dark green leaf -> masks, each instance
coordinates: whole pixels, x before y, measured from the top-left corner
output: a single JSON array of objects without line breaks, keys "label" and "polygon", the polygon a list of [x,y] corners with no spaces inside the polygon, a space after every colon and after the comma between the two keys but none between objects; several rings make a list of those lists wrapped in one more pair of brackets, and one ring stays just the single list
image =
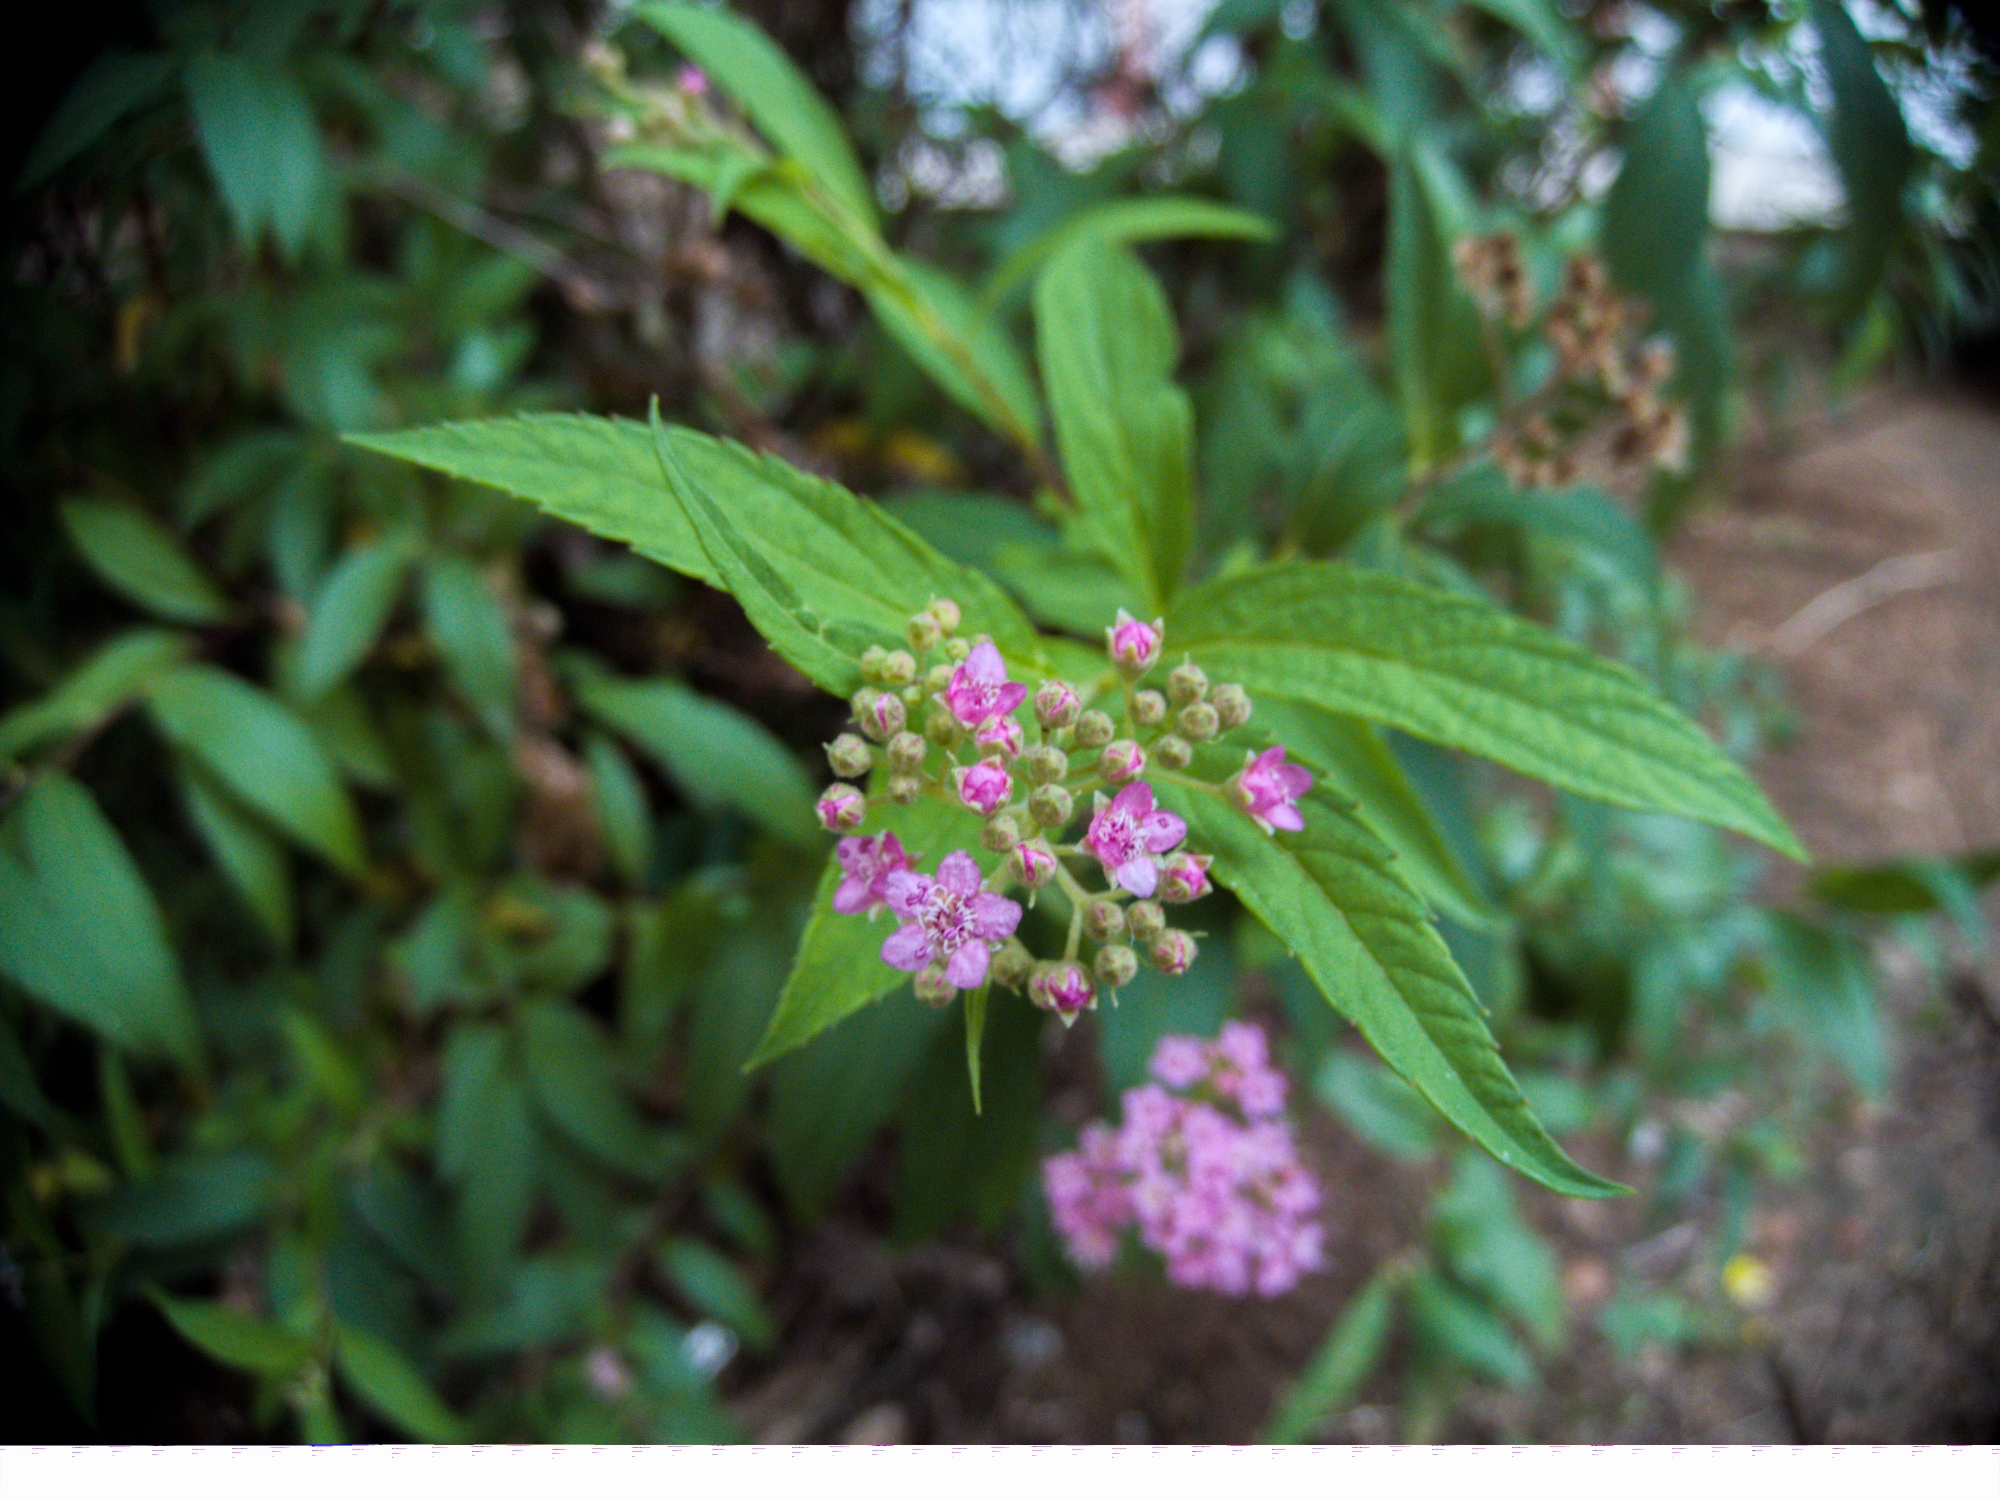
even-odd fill
[{"label": "dark green leaf", "polygon": [[1202,586],[1177,603],[1168,622],[1169,649],[1190,652],[1216,679],[1240,681],[1253,695],[1295,699],[1477,754],[1564,789],[1621,806],[1670,812],[1741,832],[1801,861],[1806,852],[1753,782],[1690,722],[1654,695],[1636,675],[1484,602],[1333,563],[1295,563],[1253,570]]},{"label": "dark green leaf", "polygon": [[646,791],[630,761],[608,735],[593,734],[586,738],[584,749],[598,820],[614,867],[631,884],[643,883],[651,861],[654,832]]},{"label": "dark green leaf", "polygon": [[149,683],[146,697],[164,736],[211,771],[231,792],[301,844],[349,874],[359,874],[365,863],[360,825],[353,805],[326,755],[308,729],[281,704],[238,677],[211,666],[198,663],[175,670]]},{"label": "dark green leaf", "polygon": [[400,534],[350,551],[328,576],[315,597],[296,666],[297,696],[309,700],[319,698],[344,680],[373,648],[395,606],[415,551],[412,539]]},{"label": "dark green leaf", "polygon": [[1884,267],[1904,228],[1903,191],[1915,160],[1908,131],[1895,97],[1881,78],[1870,48],[1844,6],[1829,0],[1814,0],[1809,9],[1832,97],[1831,119],[1822,126],[1844,188],[1847,224],[1833,313],[1843,323],[1861,315],[1881,284]]},{"label": "dark green leaf", "polygon": [[1782,1008],[1780,1014],[1806,1044],[1831,1057],[1863,1093],[1879,1098],[1887,1087],[1889,1072],[1888,1041],[1872,983],[1866,951],[1856,939],[1775,912],[1767,916],[1774,999]]},{"label": "dark green leaf", "polygon": [[0,719],[0,758],[12,757],[49,739],[79,733],[96,725],[122,705],[152,677],[186,656],[193,643],[180,633],[139,628],[113,638],[45,698],[12,710]]},{"label": "dark green leaf", "polygon": [[193,1068],[201,1061],[198,1031],[157,904],[119,838],[83,787],[59,774],[35,781],[0,825],[0,972],[52,1007],[122,1047],[141,1052],[160,1050]]},{"label": "dark green leaf", "polygon": [[887,331],[950,396],[1030,453],[1039,448],[1040,410],[1031,379],[1010,334],[986,308],[943,272],[922,263],[897,259],[891,273],[871,276],[861,284],[872,309]]},{"label": "dark green leaf", "polygon": [[437,1127],[440,1171],[460,1185],[457,1219],[460,1244],[477,1279],[492,1283],[518,1243],[533,1204],[538,1153],[527,1085],[507,1053],[506,1036],[497,1027],[463,1024],[452,1031],[443,1056],[444,1086]]},{"label": "dark green leaf", "polygon": [[255,816],[235,802],[197,765],[183,761],[179,768],[182,791],[190,815],[215,860],[249,908],[283,951],[290,951],[293,937],[293,888],[288,853]]},{"label": "dark green leaf", "polygon": [[1414,1160],[1425,1158],[1436,1148],[1438,1115],[1416,1090],[1394,1073],[1350,1051],[1334,1050],[1328,1057],[1313,1080],[1314,1094],[1365,1140],[1394,1156]]},{"label": "dark green leaf", "polygon": [[36,140],[15,186],[20,193],[42,182],[96,142],[118,119],[164,95],[179,69],[176,59],[164,53],[135,54],[107,53],[91,63],[63,97]]},{"label": "dark green leaf", "polygon": [[1534,1363],[1522,1345],[1488,1309],[1429,1273],[1420,1273],[1409,1283],[1409,1307],[1416,1330],[1442,1354],[1477,1373],[1510,1386],[1522,1386],[1534,1378]]},{"label": "dark green leaf", "polygon": [[454,687],[477,709],[492,732],[503,738],[511,732],[516,686],[516,647],[507,616],[477,567],[461,557],[446,555],[432,559],[425,569],[422,598],[426,629],[440,650]]},{"label": "dark green leaf", "polygon": [[198,57],[186,69],[187,87],[204,156],[227,204],[240,241],[250,247],[268,225],[288,254],[297,254],[309,229],[323,169],[322,150],[309,101],[300,85],[287,71],[244,56],[210,54]]},{"label": "dark green leaf", "polygon": [[584,1014],[562,1002],[538,1001],[521,1007],[518,1018],[528,1073],[541,1112],[568,1138],[606,1164],[652,1180],[664,1175],[675,1155],[670,1137],[642,1121],[617,1081],[613,1056],[605,1038]]},{"label": "dark green leaf", "polygon": [[453,1443],[464,1441],[464,1429],[456,1416],[444,1405],[424,1377],[393,1345],[374,1334],[343,1323],[335,1330],[335,1357],[340,1376],[357,1398],[383,1419],[422,1442]]},{"label": "dark green leaf", "polygon": [[90,1207],[85,1216],[96,1232],[152,1248],[168,1248],[223,1239],[250,1228],[262,1219],[279,1190],[279,1176],[268,1156],[246,1146],[223,1151],[178,1157],[165,1162],[151,1176],[120,1188]]},{"label": "dark green leaf", "polygon": [[1604,491],[1587,486],[1552,492],[1516,490],[1495,468],[1482,464],[1436,486],[1426,498],[1422,514],[1427,521],[1503,526],[1541,533],[1586,548],[1614,566],[1627,580],[1648,587],[1658,575],[1657,551],[1651,534],[1618,501]]},{"label": "dark green leaf", "polygon": [[174,1298],[155,1291],[151,1299],[179,1333],[213,1359],[238,1369],[273,1379],[288,1378],[302,1369],[311,1359],[313,1351],[309,1341],[277,1325],[236,1311],[221,1303]]},{"label": "dark green leaf", "polygon": [[1110,202],[1087,209],[1048,230],[1009,255],[994,271],[981,290],[981,299],[990,306],[1001,306],[1027,285],[1041,268],[1076,241],[1091,240],[1109,246],[1185,237],[1232,238],[1268,241],[1274,237],[1274,227],[1262,216],[1234,207],[1190,197],[1156,195]]},{"label": "dark green leaf", "polygon": [[1454,195],[1447,191],[1447,166],[1428,146],[1418,146],[1397,155],[1391,164],[1389,234],[1386,269],[1387,320],[1390,362],[1409,440],[1411,467],[1420,471],[1448,456],[1457,443],[1456,420],[1458,408],[1484,391],[1491,377],[1481,346],[1476,309],[1456,276],[1451,259],[1452,246],[1469,228],[1457,216]]},{"label": "dark green leaf", "polygon": [[776,1341],[776,1332],[753,1286],[734,1265],[699,1240],[679,1235],[663,1244],[659,1253],[662,1270],[675,1287],[703,1313],[731,1328],[750,1346],[760,1350],[769,1349]]},{"label": "dark green leaf", "polygon": [[133,506],[106,500],[70,499],[60,506],[61,519],[74,545],[106,585],[133,602],[167,619],[194,624],[213,624],[229,617],[231,604],[188,553],[181,541],[146,513]]},{"label": "dark green leaf", "polygon": [[[1235,974],[1228,945],[1218,940],[1202,943],[1194,966],[1185,975],[1170,979],[1143,965],[1133,983],[1119,991],[1115,1005],[1108,995],[1101,998],[1096,1013],[1100,1065],[1106,1096],[1115,1097],[1148,1081],[1148,1066],[1160,1040],[1171,1033],[1213,1038],[1229,1015],[1235,987]],[[1199,930],[1201,924],[1197,917],[1186,924]]]},{"label": "dark green leaf", "polygon": [[1601,207],[1601,245],[1611,273],[1624,289],[1651,302],[1656,310],[1678,300],[1700,261],[1708,228],[1710,176],[1706,129],[1695,96],[1680,78],[1666,75],[1626,130],[1624,162]]}]

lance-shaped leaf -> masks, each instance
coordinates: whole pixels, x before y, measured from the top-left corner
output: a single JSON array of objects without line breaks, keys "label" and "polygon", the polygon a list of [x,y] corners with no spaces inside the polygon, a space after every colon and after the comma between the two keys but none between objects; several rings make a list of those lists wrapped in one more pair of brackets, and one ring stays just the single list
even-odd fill
[{"label": "lance-shaped leaf", "polygon": [[[828,859],[788,978],[764,1036],[746,1067],[755,1068],[811,1039],[822,1030],[909,981],[908,976],[885,963],[880,956],[883,942],[894,929],[895,918],[884,910],[873,922],[865,915],[834,913],[831,901],[842,875],[836,860]],[[990,872],[996,857],[979,847],[979,824],[970,813],[937,800],[926,799],[905,807],[890,805],[871,813],[866,834],[895,833],[914,867],[932,872],[944,854],[964,848]]]},{"label": "lance-shaped leaf", "polygon": [[1079,507],[1082,537],[1113,562],[1153,610],[1172,597],[1185,567],[1193,532],[1192,404],[1172,379],[1179,344],[1164,293],[1132,251],[1100,241],[1080,239],[1052,259],[1037,283],[1035,302],[1038,350],[1064,469]]},{"label": "lance-shaped leaf", "polygon": [[859,284],[884,328],[953,399],[983,419],[997,432],[1031,453],[1039,448],[1040,408],[1024,362],[1008,330],[974,297],[943,272],[922,263],[896,258],[860,279]]},{"label": "lance-shaped leaf", "polygon": [[0,827],[0,973],[65,1015],[130,1051],[163,1051],[193,1067],[200,1060],[197,1028],[157,904],[118,836],[81,785],[56,773],[34,783]]},{"label": "lance-shaped leaf", "polygon": [[329,575],[317,593],[300,648],[296,671],[297,694],[308,701],[319,698],[346,678],[372,649],[394,608],[415,552],[414,538],[401,534],[351,550]]},{"label": "lance-shaped leaf", "polygon": [[1399,729],[1418,738],[1466,750],[1558,787],[1613,804],[1686,816],[1745,834],[1797,860],[1809,856],[1749,777],[1684,716],[1654,695],[1636,674],[1481,601],[1336,563],[1292,563],[1218,579],[1184,596],[1170,612],[1167,639],[1172,650],[1190,652],[1216,679],[1241,682],[1251,694],[1295,700]]},{"label": "lance-shaped leaf", "polygon": [[147,680],[185,657],[193,644],[189,636],[156,629],[136,629],[112,639],[46,697],[18,708],[0,718],[0,758],[12,757],[43,742],[90,729],[126,702]]},{"label": "lance-shaped leaf", "polygon": [[155,1291],[151,1298],[178,1332],[216,1361],[255,1374],[281,1380],[297,1373],[313,1357],[312,1343],[287,1328],[244,1314],[219,1302],[174,1298]]},{"label": "lance-shaped leaf", "polygon": [[1558,1192],[1601,1197],[1619,1189],[1573,1164],[1537,1122],[1499,1055],[1468,984],[1414,894],[1392,873],[1390,852],[1332,796],[1317,787],[1300,803],[1305,826],[1300,833],[1269,835],[1220,794],[1163,778],[1157,789],[1162,802],[1189,821],[1191,846],[1214,851],[1216,876],[1293,951],[1319,988],[1380,1055],[1469,1137],[1504,1163]]},{"label": "lance-shaped leaf", "polygon": [[231,604],[175,535],[136,507],[105,500],[71,499],[60,506],[61,519],[74,544],[108,586],[139,605],[169,619],[195,624],[212,624],[227,618]]},{"label": "lance-shaped leaf", "polygon": [[1412,466],[1420,470],[1446,456],[1454,443],[1457,407],[1481,394],[1491,379],[1480,341],[1476,311],[1450,262],[1452,245],[1467,229],[1447,163],[1427,145],[1419,144],[1397,155],[1391,166],[1386,281],[1390,361],[1410,441]]},{"label": "lance-shaped leaf", "polygon": [[228,672],[201,663],[179,668],[151,682],[146,694],[154,717],[167,738],[209,770],[240,799],[294,839],[349,874],[359,873],[365,861],[360,824],[354,807],[331,762],[309,729],[273,698]]},{"label": "lance-shaped leaf", "polygon": [[288,856],[282,845],[256,818],[216,785],[213,776],[185,759],[179,768],[182,792],[192,820],[217,863],[260,922],[282,950],[290,951],[293,937],[293,886]]},{"label": "lance-shaped leaf", "polygon": [[1895,97],[1878,73],[1872,52],[1845,8],[1831,0],[1813,0],[1810,11],[1832,95],[1833,110],[1823,129],[1845,191],[1848,222],[1834,312],[1842,321],[1856,316],[1874,294],[1890,254],[1904,226],[1902,195],[1914,158],[1907,127]]},{"label": "lance-shaped leaf", "polygon": [[1078,240],[1090,239],[1101,243],[1124,245],[1171,238],[1206,237],[1268,241],[1275,236],[1274,226],[1262,216],[1239,208],[1190,197],[1168,195],[1116,200],[1082,211],[1039,235],[1007,256],[981,288],[981,301],[996,308],[1010,301],[1050,259]]}]

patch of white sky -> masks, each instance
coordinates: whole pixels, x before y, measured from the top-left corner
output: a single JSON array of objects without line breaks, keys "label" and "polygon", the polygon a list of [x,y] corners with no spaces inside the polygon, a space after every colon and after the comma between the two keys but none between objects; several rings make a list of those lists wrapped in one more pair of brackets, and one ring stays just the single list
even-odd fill
[{"label": "patch of white sky", "polygon": [[[1187,118],[1208,99],[1240,88],[1246,67],[1234,38],[1201,33],[1218,0],[860,0],[855,17],[868,82],[886,86],[901,72],[932,142],[948,142],[965,133],[967,110],[990,107],[1018,122],[1058,157],[1079,168],[1130,141],[1133,123],[1097,106],[1074,82],[1107,71],[1119,49],[1138,38],[1169,115]],[[1824,110],[1829,92],[1812,27],[1792,27],[1784,48],[1737,60],[1763,82],[1726,77],[1703,96],[1712,160],[1711,214],[1718,227],[1758,231],[1839,221],[1844,207],[1839,177],[1808,107]],[[1973,76],[1970,56],[1945,50],[1926,67],[1889,76],[1915,141],[1957,166],[1969,162],[1976,143],[1955,112]],[[1006,189],[997,151],[950,152],[919,142],[903,161],[905,184],[885,185],[892,194],[909,189],[969,206],[999,202]],[[1627,11],[1630,44],[1612,64],[1611,82],[1625,100],[1644,99],[1680,38],[1676,24],[1660,11],[1635,3]],[[1567,84],[1551,66],[1529,65],[1510,70],[1510,105],[1540,115],[1556,110]],[[1849,10],[1865,37],[1912,36],[1914,0],[1849,0]],[[1316,25],[1317,0],[1291,0],[1281,8],[1286,33],[1302,38]],[[1581,174],[1586,187],[1608,183],[1615,163],[1610,157]]]}]

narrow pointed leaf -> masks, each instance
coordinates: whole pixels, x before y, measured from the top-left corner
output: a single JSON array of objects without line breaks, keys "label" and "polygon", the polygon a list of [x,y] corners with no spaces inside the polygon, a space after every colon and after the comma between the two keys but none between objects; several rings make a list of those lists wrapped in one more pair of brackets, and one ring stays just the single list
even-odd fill
[{"label": "narrow pointed leaf", "polygon": [[46,697],[22,706],[0,717],[0,758],[11,758],[46,741],[90,729],[128,701],[149,679],[184,658],[192,648],[192,639],[179,633],[153,629],[137,629],[115,637]]},{"label": "narrow pointed leaf", "polygon": [[313,1351],[310,1342],[279,1325],[241,1313],[221,1303],[172,1297],[155,1292],[152,1299],[176,1331],[210,1357],[229,1366],[268,1378],[283,1379],[298,1373],[310,1361]]},{"label": "narrow pointed leaf", "polygon": [[352,550],[331,572],[317,593],[300,649],[296,681],[299,696],[308,700],[318,699],[345,679],[372,649],[395,606],[415,551],[409,537],[396,536]]},{"label": "narrow pointed leaf", "polygon": [[1190,652],[1217,679],[1241,682],[1254,697],[1288,698],[1402,730],[1410,735],[1478,754],[1563,789],[1626,807],[1676,813],[1746,834],[1797,860],[1808,858],[1801,844],[1751,780],[1689,720],[1653,694],[1638,676],[1484,602],[1336,563],[1294,563],[1258,569],[1204,585],[1177,602],[1167,625],[1170,649]]},{"label": "narrow pointed leaf", "polygon": [[106,500],[70,499],[59,508],[63,523],[77,549],[105,583],[134,603],[168,619],[193,624],[212,624],[229,617],[231,604],[171,532],[136,507]]},{"label": "narrow pointed leaf", "polygon": [[1070,244],[1083,239],[1122,245],[1174,238],[1225,238],[1270,241],[1276,228],[1262,216],[1242,209],[1193,197],[1162,195],[1112,201],[1086,210],[1066,220],[1014,251],[997,267],[981,290],[981,300],[994,307],[1004,304],[1029,283],[1037,272]]},{"label": "narrow pointed leaf", "polygon": [[240,242],[252,246],[266,226],[273,229],[281,246],[292,254],[302,247],[325,165],[310,103],[297,80],[278,67],[246,56],[207,54],[189,63],[185,74],[198,137],[211,172],[230,211]]},{"label": "narrow pointed leaf", "polygon": [[377,1335],[344,1323],[336,1327],[335,1353],[338,1372],[355,1396],[382,1418],[414,1438],[430,1443],[453,1443],[463,1441],[466,1434],[460,1421],[443,1403],[428,1382],[400,1351]]},{"label": "narrow pointed leaf", "polygon": [[208,773],[184,761],[180,768],[182,791],[191,818],[219,867],[281,949],[290,951],[293,935],[293,884],[287,851],[248,810],[233,802]]},{"label": "narrow pointed leaf", "polygon": [[1304,1442],[1331,1416],[1353,1399],[1380,1359],[1396,1310],[1396,1279],[1386,1270],[1376,1272],[1347,1306],[1287,1400],[1265,1429],[1262,1440],[1275,1444]]}]

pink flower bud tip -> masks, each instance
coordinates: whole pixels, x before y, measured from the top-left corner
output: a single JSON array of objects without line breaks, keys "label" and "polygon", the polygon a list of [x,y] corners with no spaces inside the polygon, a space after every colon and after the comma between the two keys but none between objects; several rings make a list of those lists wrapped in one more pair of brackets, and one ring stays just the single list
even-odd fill
[{"label": "pink flower bud tip", "polygon": [[989,757],[969,767],[958,767],[952,772],[955,790],[964,805],[983,816],[989,816],[1007,803],[1012,793],[1012,778],[998,757]]},{"label": "pink flower bud tip", "polygon": [[972,647],[965,660],[954,669],[943,694],[946,705],[959,722],[969,727],[981,726],[994,716],[1011,714],[1028,694],[1025,685],[1008,681],[1004,661],[998,649],[989,641],[982,641]]},{"label": "pink flower bud tip", "polygon": [[1239,805],[1268,833],[1276,830],[1299,831],[1305,826],[1296,801],[1315,785],[1312,774],[1301,766],[1285,764],[1285,747],[1273,746],[1259,754],[1246,753],[1245,767],[1230,783]]},{"label": "pink flower bud tip", "polygon": [[1083,844],[1100,862],[1108,878],[1133,895],[1150,898],[1158,887],[1159,873],[1156,857],[1173,849],[1186,836],[1186,823],[1178,815],[1156,808],[1153,790],[1146,782],[1135,782],[1107,801],[1100,794]]},{"label": "pink flower bud tip", "polygon": [[1108,655],[1115,666],[1127,674],[1137,676],[1153,666],[1159,658],[1163,638],[1164,620],[1157,619],[1149,625],[1135,619],[1122,607],[1117,613],[1114,625],[1106,629]]},{"label": "pink flower bud tip", "polygon": [[957,989],[974,989],[984,980],[990,960],[991,946],[1011,937],[1023,914],[1019,904],[984,890],[977,862],[964,850],[945,855],[934,878],[906,869],[890,874],[885,883],[886,903],[903,924],[883,942],[881,958],[895,969],[916,974],[934,963],[944,963],[944,978]]},{"label": "pink flower bud tip", "polygon": [[1008,714],[997,714],[978,729],[974,736],[975,743],[985,749],[993,750],[1010,760],[1021,755],[1024,747],[1024,733],[1018,720]]},{"label": "pink flower bud tip", "polygon": [[1048,679],[1039,686],[1035,695],[1035,711],[1038,723],[1045,728],[1056,729],[1068,728],[1075,723],[1082,712],[1082,702],[1075,688],[1065,681]]},{"label": "pink flower bud tip", "polygon": [[1076,1017],[1092,1005],[1095,997],[1094,983],[1083,966],[1072,961],[1064,961],[1039,968],[1030,981],[1030,999],[1039,1007],[1053,1012],[1067,1024],[1073,1023]]},{"label": "pink flower bud tip", "polygon": [[824,829],[830,832],[848,832],[860,826],[866,816],[866,799],[860,791],[851,785],[836,782],[823,792],[816,805],[817,813]]},{"label": "pink flower bud tip", "polygon": [[1212,888],[1208,873],[1214,857],[1181,851],[1172,855],[1162,864],[1157,899],[1171,903],[1185,903],[1202,899]]},{"label": "pink flower bud tip", "polygon": [[1136,742],[1129,740],[1116,740],[1104,748],[1099,757],[1098,770],[1111,784],[1121,786],[1143,774],[1146,764],[1146,754]]},{"label": "pink flower bud tip", "polygon": [[1045,840],[1039,839],[1017,846],[1010,857],[1013,872],[1021,884],[1031,889],[1037,889],[1053,879],[1058,865],[1057,858]]}]

